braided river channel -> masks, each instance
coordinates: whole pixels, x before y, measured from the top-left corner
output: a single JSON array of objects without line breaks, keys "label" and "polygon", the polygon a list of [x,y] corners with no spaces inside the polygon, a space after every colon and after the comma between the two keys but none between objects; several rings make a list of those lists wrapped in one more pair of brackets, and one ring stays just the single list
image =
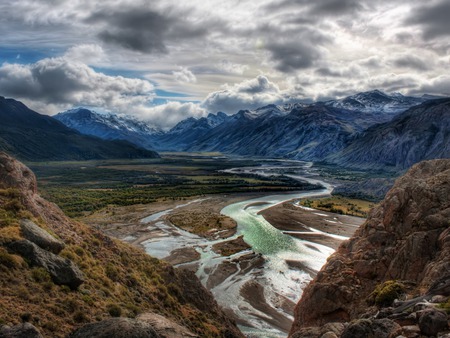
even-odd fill
[{"label": "braided river channel", "polygon": [[[302,198],[330,195],[333,187],[318,176],[311,163],[296,161],[272,161],[260,166],[229,169],[226,171],[235,174],[253,174],[265,176],[285,175],[298,180],[321,186],[319,189],[267,196],[247,200],[229,205],[222,209],[221,213],[234,219],[238,223],[237,232],[233,237],[225,239],[209,240],[176,228],[160,218],[163,214],[171,213],[172,209],[145,218],[140,221],[167,233],[166,237],[153,238],[142,243],[149,254],[159,258],[167,257],[175,250],[182,248],[194,248],[199,254],[199,260],[178,266],[188,265],[194,270],[201,281],[213,294],[219,305],[235,318],[241,330],[249,337],[286,337],[293,318],[293,309],[302,294],[302,290],[311,279],[311,275],[320,270],[327,258],[334,250],[326,246],[312,242],[298,239],[290,235],[290,231],[282,231],[275,228],[259,213],[275,205],[289,201],[296,207],[302,208],[295,202]],[[242,236],[245,241],[251,248],[226,257],[220,255],[212,250],[212,245]],[[188,203],[202,203],[200,199]],[[320,233],[326,236],[332,234]]]}]

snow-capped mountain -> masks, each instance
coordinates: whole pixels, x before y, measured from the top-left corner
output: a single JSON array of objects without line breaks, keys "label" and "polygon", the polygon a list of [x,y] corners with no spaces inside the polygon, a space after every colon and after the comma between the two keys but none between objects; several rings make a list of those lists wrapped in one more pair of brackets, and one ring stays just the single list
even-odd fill
[{"label": "snow-capped mountain", "polygon": [[355,110],[368,113],[373,113],[373,112],[386,114],[391,117],[394,115],[404,111],[411,107],[419,104],[425,101],[427,98],[422,98],[405,96],[399,93],[396,93],[389,95],[378,90],[372,90],[374,91],[363,92],[337,100],[331,100],[324,103],[328,106],[331,106],[337,108],[341,108],[349,110]]},{"label": "snow-capped mountain", "polygon": [[346,167],[379,169],[380,168],[403,169],[407,168],[413,164],[426,159],[443,158],[450,158],[450,98],[427,101],[419,105],[415,106],[396,116],[390,121],[372,126],[359,135],[342,151],[329,155],[326,160]]},{"label": "snow-capped mountain", "polygon": [[153,149],[153,144],[152,136],[158,135],[162,133],[160,129],[151,126],[130,116],[118,115],[111,113],[100,113],[84,108],[75,108],[58,114],[53,117],[63,123],[68,127],[76,130],[83,134],[95,136],[105,139],[111,140],[120,139],[125,140],[148,149]]}]

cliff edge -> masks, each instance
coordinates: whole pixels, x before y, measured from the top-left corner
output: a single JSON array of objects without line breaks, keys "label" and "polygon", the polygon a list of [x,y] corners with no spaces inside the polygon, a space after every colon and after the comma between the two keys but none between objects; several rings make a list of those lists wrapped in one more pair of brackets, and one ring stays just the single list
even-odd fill
[{"label": "cliff edge", "polygon": [[[393,322],[395,335],[387,332],[385,337],[402,335],[414,337],[402,332],[404,325],[417,326],[422,314],[417,307],[418,303],[425,301],[432,302],[432,297],[440,295],[438,307],[448,307],[448,298],[450,294],[450,159],[423,161],[413,166],[405,175],[397,180],[382,202],[372,210],[366,222],[361,226],[350,240],[343,242],[339,248],[328,260],[316,277],[304,291],[302,297],[295,310],[295,318],[289,337],[321,337],[323,333],[319,328],[332,323],[346,323],[334,332],[335,336],[352,337],[345,333],[359,320],[367,320],[361,326],[382,325],[376,320],[389,320]],[[391,299],[383,299],[382,295],[390,292]],[[365,333],[378,331],[372,327]],[[420,328],[422,336],[428,335]],[[374,334],[370,337],[384,337]],[[403,301],[393,302],[395,298]],[[443,325],[442,330],[446,329],[447,325]],[[389,332],[385,328],[380,331]]]}]

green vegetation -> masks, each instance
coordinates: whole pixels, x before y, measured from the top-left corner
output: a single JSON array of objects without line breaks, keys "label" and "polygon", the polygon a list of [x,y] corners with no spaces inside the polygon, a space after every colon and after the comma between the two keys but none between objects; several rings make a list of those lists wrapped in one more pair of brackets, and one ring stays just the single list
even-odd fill
[{"label": "green vegetation", "polygon": [[305,199],[300,201],[300,205],[312,208],[329,212],[366,218],[368,216],[368,212],[374,207],[373,203],[368,201],[356,199],[352,199],[340,196],[331,196],[331,197],[316,199]]},{"label": "green vegetation", "polygon": [[162,199],[182,199],[193,196],[222,193],[278,191],[290,191],[316,187],[307,183],[301,182],[285,176],[262,177],[254,175],[238,175],[226,173],[219,171],[230,168],[257,164],[251,160],[232,160],[201,155],[169,154],[160,159],[132,160],[125,162],[111,160],[97,161],[28,163],[29,167],[33,170],[38,178],[40,192],[47,199],[59,205],[65,213],[72,217],[99,210],[109,205],[121,206],[150,203]]},{"label": "green vegetation", "polygon": [[377,286],[373,292],[369,296],[368,301],[370,304],[374,304],[380,306],[391,306],[395,299],[398,299],[401,295],[405,293],[405,286],[401,283],[397,281],[393,280],[389,280],[384,282],[384,283]]}]

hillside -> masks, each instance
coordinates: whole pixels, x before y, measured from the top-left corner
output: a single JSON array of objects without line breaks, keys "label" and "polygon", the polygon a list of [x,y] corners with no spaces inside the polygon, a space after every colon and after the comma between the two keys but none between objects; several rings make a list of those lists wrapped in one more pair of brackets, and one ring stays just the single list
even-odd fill
[{"label": "hillside", "polygon": [[368,168],[382,168],[405,169],[422,160],[438,158],[450,158],[450,99],[440,99],[428,101],[412,108],[397,116],[392,121],[372,126],[354,140],[344,149],[340,152],[330,155],[327,160],[346,167],[363,169]]},{"label": "hillside", "polygon": [[[448,316],[438,308],[450,308],[449,298],[450,294],[450,159],[426,161],[416,164],[402,177],[398,179],[383,201],[371,211],[367,220],[350,240],[343,242],[336,252],[332,255],[313,281],[307,286],[295,311],[295,317],[290,337],[319,337],[327,331],[332,331],[335,337],[396,337],[402,334],[407,337],[424,337],[433,336],[447,329]],[[395,304],[394,299],[413,299]]]},{"label": "hillside", "polygon": [[76,130],[83,134],[97,137],[108,140],[125,140],[138,146],[147,149],[154,149],[152,136],[160,134],[161,131],[151,127],[145,123],[129,116],[121,115],[117,115],[110,113],[101,114],[85,108],[77,108],[56,114],[53,117],[64,124],[68,127]]},{"label": "hillside", "polygon": [[143,149],[124,141],[108,141],[95,137],[83,135],[74,130],[67,127],[60,122],[48,116],[42,115],[29,109],[21,102],[11,99],[0,97],[0,145],[0,149],[23,160],[32,161],[67,160],[78,160],[120,158],[152,158],[160,156],[155,152]]},{"label": "hillside", "polygon": [[[102,331],[104,336],[131,337],[131,330],[140,337],[165,337],[164,332],[187,337],[243,337],[236,326],[220,309],[210,293],[204,289],[193,273],[175,269],[166,263],[150,257],[141,250],[122,243],[65,216],[58,207],[40,197],[37,191],[35,176],[27,167],[4,153],[0,153],[0,292],[2,296],[0,302],[0,336],[10,337],[13,332],[20,331],[28,337],[41,337],[21,331],[38,329],[44,337],[64,337],[75,329],[81,328],[73,337],[94,337]],[[27,324],[17,325],[24,320]]]}]

